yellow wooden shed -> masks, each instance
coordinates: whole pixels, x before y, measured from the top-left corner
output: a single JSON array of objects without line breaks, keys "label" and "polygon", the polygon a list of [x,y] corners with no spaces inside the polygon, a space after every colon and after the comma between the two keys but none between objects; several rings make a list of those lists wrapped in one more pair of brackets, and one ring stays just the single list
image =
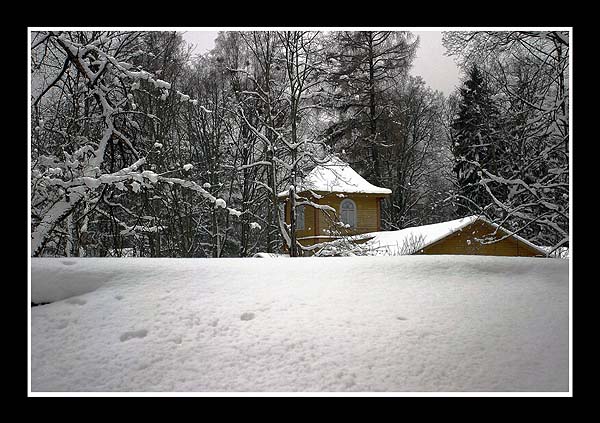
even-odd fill
[{"label": "yellow wooden shed", "polygon": [[[299,198],[297,208],[297,229],[296,233],[298,241],[305,246],[331,241],[344,237],[372,232],[381,231],[381,201],[392,193],[390,189],[378,187],[368,182],[345,162],[334,156],[324,163],[314,167],[300,183],[297,192]],[[289,192],[287,190],[278,194],[279,198],[285,203],[285,223],[290,224]]]}]

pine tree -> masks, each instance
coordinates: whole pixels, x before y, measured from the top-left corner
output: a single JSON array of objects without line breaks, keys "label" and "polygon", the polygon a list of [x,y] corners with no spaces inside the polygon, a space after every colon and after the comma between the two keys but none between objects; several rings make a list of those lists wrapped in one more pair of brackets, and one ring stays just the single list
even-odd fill
[{"label": "pine tree", "polygon": [[498,161],[501,157],[500,114],[493,100],[493,96],[483,75],[475,64],[469,72],[469,78],[460,90],[461,97],[458,114],[452,125],[452,151],[455,158],[454,171],[458,185],[457,212],[461,215],[482,212],[489,200],[485,187],[480,184],[482,169],[487,169],[495,173],[497,169]]},{"label": "pine tree", "polygon": [[[480,71],[494,87],[495,99],[502,116],[501,140],[503,147],[493,163],[495,169],[480,167],[479,186],[487,191],[488,197],[486,216],[494,218],[495,222],[524,237],[535,244],[549,247],[553,250],[569,246],[570,149],[569,112],[569,50],[570,44],[569,31],[456,31],[443,34],[443,43],[449,55],[457,57],[459,65],[467,71],[476,63]],[[495,216],[490,216],[495,208]]]}]

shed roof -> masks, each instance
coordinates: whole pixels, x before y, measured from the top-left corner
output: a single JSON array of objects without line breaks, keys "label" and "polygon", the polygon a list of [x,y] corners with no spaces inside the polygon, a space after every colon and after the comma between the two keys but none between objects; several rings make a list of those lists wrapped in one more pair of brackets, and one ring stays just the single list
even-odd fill
[{"label": "shed roof", "polygon": [[[297,192],[308,191],[308,190],[317,191],[345,193],[354,193],[377,194],[388,195],[392,193],[390,189],[378,187],[368,182],[348,165],[349,164],[334,156],[332,156],[328,162],[316,166],[304,179],[298,186]],[[278,194],[279,198],[287,196],[289,191],[287,190]]]},{"label": "shed roof", "polygon": [[[375,232],[362,235],[361,237],[370,238],[368,242],[375,247],[394,249],[401,249],[406,243],[410,244],[411,240],[419,240],[420,245],[419,250],[425,248],[458,231],[459,231],[478,220],[485,222],[495,228],[505,229],[481,216],[475,215],[440,223],[414,227],[407,228],[395,231],[389,231]],[[545,251],[538,246],[513,233],[512,237],[545,255]]]}]

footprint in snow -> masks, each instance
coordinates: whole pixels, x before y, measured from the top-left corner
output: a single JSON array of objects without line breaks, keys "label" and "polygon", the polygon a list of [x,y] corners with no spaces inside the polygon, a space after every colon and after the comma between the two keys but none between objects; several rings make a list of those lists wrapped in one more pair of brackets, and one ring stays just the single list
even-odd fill
[{"label": "footprint in snow", "polygon": [[133,338],[143,338],[148,335],[148,331],[145,329],[141,329],[143,330],[130,331],[123,333],[120,337],[120,341],[123,342]]},{"label": "footprint in snow", "polygon": [[401,316],[397,316],[398,321],[399,320],[404,321],[409,320],[405,317]]},{"label": "footprint in snow", "polygon": [[68,260],[65,260],[61,261],[62,264],[67,265],[72,265],[76,264],[76,261]]},{"label": "footprint in snow", "polygon": [[240,318],[242,321],[246,321],[254,319],[255,315],[256,314],[252,313],[246,312],[241,315]]},{"label": "footprint in snow", "polygon": [[62,329],[66,328],[69,324],[69,321],[67,320],[62,319],[58,324],[56,327],[58,329]]}]

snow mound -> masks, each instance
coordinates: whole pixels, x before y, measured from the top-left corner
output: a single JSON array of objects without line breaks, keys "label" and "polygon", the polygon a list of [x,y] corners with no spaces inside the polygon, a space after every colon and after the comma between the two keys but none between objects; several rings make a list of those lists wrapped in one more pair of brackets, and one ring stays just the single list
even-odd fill
[{"label": "snow mound", "polygon": [[248,259],[159,259],[121,258],[46,259],[32,258],[32,291],[40,299],[70,298],[31,308],[31,392],[66,391],[240,392],[351,391],[364,392],[441,391],[567,391],[569,387],[569,289],[568,260],[537,258],[453,256],[406,256],[402,257],[305,258],[281,260]]},{"label": "snow mound", "polygon": [[111,259],[92,259],[95,266],[88,266],[87,259],[77,258],[37,258],[31,260],[31,301],[35,303],[44,303],[57,301],[94,291],[108,281],[120,274],[124,277],[128,276]]}]

